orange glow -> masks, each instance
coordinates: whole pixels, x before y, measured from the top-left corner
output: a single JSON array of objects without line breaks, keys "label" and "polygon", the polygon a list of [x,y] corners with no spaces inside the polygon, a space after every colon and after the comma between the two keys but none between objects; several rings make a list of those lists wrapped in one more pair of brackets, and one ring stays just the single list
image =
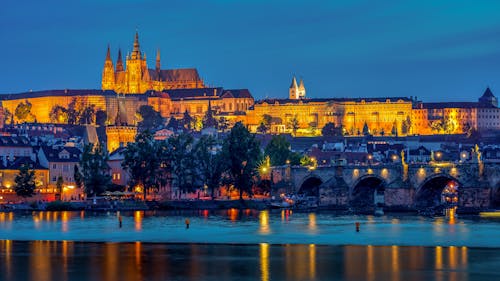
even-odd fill
[{"label": "orange glow", "polygon": [[260,261],[261,277],[261,281],[268,281],[270,280],[269,273],[269,244],[265,243],[260,243]]},{"label": "orange glow", "polygon": [[262,211],[261,211],[259,215],[259,222],[260,226],[259,231],[260,234],[268,234],[270,233],[269,220],[269,212],[266,210]]},{"label": "orange glow", "polygon": [[234,222],[235,221],[237,221],[238,217],[239,210],[235,208],[232,208],[228,210],[228,215],[230,220]]},{"label": "orange glow", "polygon": [[316,249],[315,244],[310,244],[309,247],[309,280],[315,280],[316,274]]},{"label": "orange glow", "polygon": [[309,221],[308,225],[308,229],[313,232],[316,232],[317,230],[316,218],[316,214],[314,213],[310,213],[308,217]]},{"label": "orange glow", "polygon": [[142,229],[143,211],[136,211],[134,212],[134,216],[135,230],[137,231],[141,231]]}]

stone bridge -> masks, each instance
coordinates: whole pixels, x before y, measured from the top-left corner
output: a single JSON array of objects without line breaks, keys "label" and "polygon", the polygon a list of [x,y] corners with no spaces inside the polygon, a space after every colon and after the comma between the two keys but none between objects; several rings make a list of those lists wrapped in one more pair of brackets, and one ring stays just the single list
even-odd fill
[{"label": "stone bridge", "polygon": [[443,194],[453,188],[456,199],[450,198],[462,210],[468,209],[472,210],[492,208],[500,206],[500,163],[476,163],[470,162],[460,163],[438,162],[421,164],[408,164],[396,163],[372,165],[341,165],[321,166],[314,168],[282,166],[273,168],[273,187],[279,193],[297,193],[312,196],[317,196],[319,206],[325,208],[346,208],[351,207],[372,208],[380,206],[387,210],[416,210],[440,205],[444,199]]}]

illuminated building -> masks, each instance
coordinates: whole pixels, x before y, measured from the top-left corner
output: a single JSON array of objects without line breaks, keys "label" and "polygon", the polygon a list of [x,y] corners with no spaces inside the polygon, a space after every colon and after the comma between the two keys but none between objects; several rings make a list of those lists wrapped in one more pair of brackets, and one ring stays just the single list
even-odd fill
[{"label": "illuminated building", "polygon": [[116,64],[116,68],[114,68],[110,52],[109,45],[107,50],[102,77],[102,90],[113,90],[118,93],[128,94],[143,93],[149,90],[161,91],[167,89],[190,88],[204,88],[205,86],[196,69],[192,68],[184,69],[161,69],[160,56],[160,50],[157,51],[155,70],[148,68],[145,54],[141,52],[139,42],[138,33],[136,33],[131,54],[126,56],[126,66],[123,65],[121,50],[119,50]]}]

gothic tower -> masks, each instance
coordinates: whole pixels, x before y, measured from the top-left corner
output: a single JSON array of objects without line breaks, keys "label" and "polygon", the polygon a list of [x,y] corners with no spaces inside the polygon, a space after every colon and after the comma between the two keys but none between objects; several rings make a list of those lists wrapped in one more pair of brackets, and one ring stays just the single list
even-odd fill
[{"label": "gothic tower", "polygon": [[110,50],[109,44],[108,46],[102,77],[102,89],[105,90],[113,90],[115,85],[115,75],[113,63],[111,59]]},{"label": "gothic tower", "polygon": [[299,91],[297,83],[295,76],[293,76],[292,82],[289,88],[289,99],[299,99],[298,93]]},{"label": "gothic tower", "polygon": [[305,98],[306,96],[306,90],[304,84],[303,79],[301,78],[298,89],[298,98],[301,99]]},{"label": "gothic tower", "polygon": [[130,56],[127,56],[126,65],[126,78],[125,78],[127,86],[126,93],[142,93],[146,91],[150,88],[149,85],[150,80],[149,76],[149,72],[147,67],[146,58],[140,51],[139,39],[138,38],[138,33],[136,32],[134,41],[133,50]]}]

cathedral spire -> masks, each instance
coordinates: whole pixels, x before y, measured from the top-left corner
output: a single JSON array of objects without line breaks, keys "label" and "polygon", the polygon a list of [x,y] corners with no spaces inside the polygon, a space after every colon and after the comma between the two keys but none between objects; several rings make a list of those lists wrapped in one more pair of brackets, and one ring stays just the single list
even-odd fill
[{"label": "cathedral spire", "polygon": [[139,40],[138,32],[136,31],[133,47],[133,50],[131,55],[131,59],[140,59],[141,57],[140,49]]},{"label": "cathedral spire", "polygon": [[305,89],[304,83],[302,78],[300,79],[299,88],[301,89]]},{"label": "cathedral spire", "polygon": [[110,48],[109,44],[108,43],[107,50],[106,59],[104,60],[108,61],[111,61]]},{"label": "cathedral spire", "polygon": [[292,82],[290,86],[290,89],[294,88],[298,88],[296,78],[297,77],[293,76]]},{"label": "cathedral spire", "polygon": [[157,52],[156,61],[156,71],[159,72],[160,72],[161,67],[160,60],[160,51],[158,48]]},{"label": "cathedral spire", "polygon": [[118,50],[118,55],[116,67],[116,71],[118,72],[120,71],[124,71],[123,63],[122,58],[121,49]]}]

